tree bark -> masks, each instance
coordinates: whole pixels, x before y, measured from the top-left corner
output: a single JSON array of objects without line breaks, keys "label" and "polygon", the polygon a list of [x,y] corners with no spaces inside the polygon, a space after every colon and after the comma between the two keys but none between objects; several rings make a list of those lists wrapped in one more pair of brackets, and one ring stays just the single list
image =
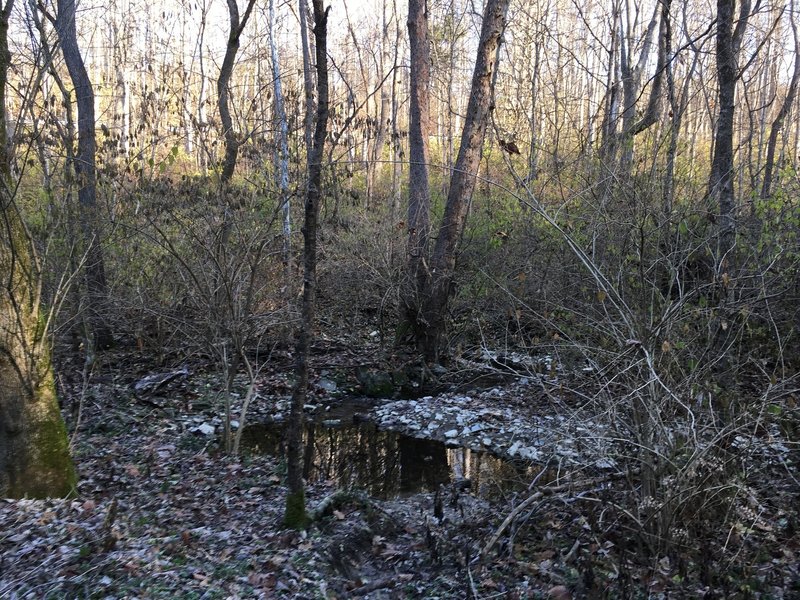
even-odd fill
[{"label": "tree bark", "polygon": [[311,53],[308,35],[308,30],[307,19],[308,9],[307,0],[299,0],[299,12],[303,62],[304,93],[305,99],[304,134],[304,138],[307,150],[311,148],[313,140],[314,120],[314,99],[313,94],[314,86],[311,59]]},{"label": "tree bark", "polygon": [[229,12],[230,28],[226,50],[217,83],[218,103],[218,108],[223,128],[225,143],[225,153],[221,177],[221,184],[227,184],[231,179],[235,169],[238,153],[241,141],[234,128],[229,106],[229,84],[232,76],[235,61],[240,45],[240,38],[254,7],[255,0],[249,0],[244,13],[240,18],[237,0],[226,0]]},{"label": "tree bark", "polygon": [[96,144],[94,92],[77,42],[75,0],[57,0],[58,13],[55,24],[65,62],[74,88],[78,113],[78,150],[74,167],[75,174],[79,187],[78,194],[80,213],[79,221],[84,241],[87,247],[85,273],[88,298],[88,321],[96,348],[105,349],[113,346],[113,333],[106,321],[107,285],[103,252],[98,233],[96,198]]},{"label": "tree bark", "polygon": [[409,196],[407,220],[408,244],[408,272],[403,293],[406,316],[415,329],[415,336],[419,339],[424,335],[423,296],[428,286],[429,276],[426,263],[428,248],[430,197],[428,168],[429,162],[428,140],[430,124],[430,48],[426,7],[426,0],[409,0],[407,25],[409,33],[410,59],[410,113],[409,136]]},{"label": "tree bark", "polygon": [[493,107],[493,94],[501,42],[506,23],[506,14],[510,0],[488,0],[485,9],[470,95],[459,151],[451,180],[445,211],[431,259],[430,273],[422,299],[423,303],[421,318],[417,320],[415,329],[418,343],[427,361],[434,362],[438,360],[440,340],[444,327],[447,305],[452,292],[453,277],[459,244],[462,236],[468,209],[476,183],[486,130]]},{"label": "tree bark", "polygon": [[14,0],[9,0],[0,12],[0,134],[2,142],[0,153],[0,273],[2,277],[0,296],[0,497],[30,497],[67,496],[75,490],[76,476],[70,456],[66,431],[58,406],[47,343],[39,310],[40,292],[39,271],[30,239],[16,209],[12,191],[10,150],[7,145],[5,95],[8,71],[11,59],[8,47],[8,22]]},{"label": "tree bark", "polygon": [[795,13],[795,2],[792,0],[788,11],[790,24],[792,29],[794,42],[794,63],[793,74],[788,87],[786,95],[777,115],[771,125],[770,133],[768,141],[761,195],[764,199],[768,198],[772,192],[773,172],[775,165],[775,155],[778,137],[784,126],[784,123],[797,95],[798,85],[800,85],[800,38],[796,21],[794,17]]},{"label": "tree bark", "polygon": [[287,437],[288,489],[284,520],[286,527],[299,528],[305,527],[308,522],[305,504],[303,473],[303,448],[302,437],[304,421],[303,407],[306,399],[309,377],[309,358],[316,299],[317,233],[322,179],[322,163],[328,122],[329,102],[327,59],[327,24],[328,10],[323,8],[323,0],[313,0],[314,22],[314,33],[316,45],[317,99],[316,121],[313,141],[307,157],[308,180],[305,197],[305,211],[303,232],[304,242],[304,273],[301,322],[296,345],[295,384],[293,392]]},{"label": "tree bark", "polygon": [[734,10],[735,0],[717,0],[716,62],[717,66],[719,112],[709,187],[709,197],[712,202],[717,201],[719,213],[718,224],[718,269],[720,273],[728,273],[731,269],[735,242],[736,220],[736,211],[734,189],[734,163],[733,146],[735,103],[735,90],[738,77],[738,52],[749,15],[750,7],[750,0],[742,0],[739,20],[734,31]]},{"label": "tree bark", "polygon": [[[380,86],[380,103],[377,109],[375,135],[371,151],[370,164],[367,174],[367,203],[371,203],[375,190],[375,181],[382,176],[384,169],[383,155],[386,142],[386,133],[390,122],[391,104],[391,89],[388,81],[384,79]],[[391,59],[391,54],[390,50],[391,44],[389,33],[389,23],[387,16],[386,0],[384,0],[382,7],[381,45],[380,62],[380,70],[379,77],[383,77]]]},{"label": "tree bark", "polygon": [[283,234],[284,238],[283,253],[285,276],[285,284],[288,291],[291,271],[291,210],[289,192],[289,175],[288,124],[284,101],[280,68],[277,46],[274,35],[275,16],[274,11],[274,0],[269,0],[269,41],[270,45],[273,80],[275,117],[278,127],[278,138],[276,146],[275,158],[279,198],[283,213]]}]

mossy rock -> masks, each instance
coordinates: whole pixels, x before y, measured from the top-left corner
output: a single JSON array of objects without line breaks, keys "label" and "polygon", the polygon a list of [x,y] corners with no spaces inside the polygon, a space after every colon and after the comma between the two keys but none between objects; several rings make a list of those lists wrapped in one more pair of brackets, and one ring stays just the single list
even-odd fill
[{"label": "mossy rock", "polygon": [[391,374],[385,371],[361,367],[357,367],[356,372],[356,377],[361,386],[361,391],[365,396],[373,398],[388,398],[393,396],[396,390],[396,386]]}]

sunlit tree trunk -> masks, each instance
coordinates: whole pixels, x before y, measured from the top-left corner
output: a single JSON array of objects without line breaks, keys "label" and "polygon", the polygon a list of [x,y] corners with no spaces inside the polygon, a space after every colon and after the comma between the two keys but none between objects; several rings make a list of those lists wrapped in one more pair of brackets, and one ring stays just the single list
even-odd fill
[{"label": "sunlit tree trunk", "polygon": [[276,146],[276,165],[279,199],[283,212],[284,259],[287,289],[289,284],[291,249],[291,209],[289,199],[289,179],[288,162],[289,158],[288,141],[288,125],[283,94],[279,58],[274,34],[275,26],[274,0],[269,0],[269,33],[273,80],[275,117],[278,128],[278,138]]},{"label": "sunlit tree trunk", "polygon": [[[384,170],[383,154],[386,141],[386,133],[390,119],[391,107],[391,93],[392,89],[389,81],[385,80],[380,85],[380,101],[376,117],[376,124],[374,142],[372,146],[370,162],[371,166],[368,170],[367,193],[368,202],[371,202],[374,192],[375,180],[383,174]],[[391,43],[389,32],[390,23],[387,17],[387,11],[386,0],[383,0],[382,7],[381,47],[379,79],[384,76],[392,58],[390,50]]]},{"label": "sunlit tree trunk", "polygon": [[399,71],[398,66],[400,50],[399,50],[401,31],[396,9],[396,2],[393,2],[393,15],[395,23],[394,49],[392,79],[391,126],[391,142],[393,163],[392,168],[392,223],[396,222],[400,218],[401,208],[401,185],[403,153],[403,145],[400,133],[400,103],[399,96],[400,90]]},{"label": "sunlit tree trunk", "polygon": [[453,173],[445,210],[431,258],[430,271],[422,297],[423,307],[415,325],[418,343],[427,361],[434,362],[438,360],[440,339],[445,324],[446,310],[452,291],[452,283],[457,254],[473,192],[481,159],[485,134],[493,107],[493,93],[500,46],[506,23],[506,14],[510,0],[488,0],[485,8],[468,106],[457,159]]},{"label": "sunlit tree trunk", "polygon": [[304,421],[303,407],[306,399],[309,379],[309,359],[316,300],[317,228],[322,190],[322,165],[329,113],[327,54],[327,10],[323,8],[323,0],[313,0],[314,22],[314,33],[316,46],[317,100],[316,122],[312,145],[308,152],[307,163],[308,179],[305,197],[305,211],[303,232],[304,240],[304,272],[301,322],[296,346],[295,384],[293,392],[287,438],[287,483],[288,489],[284,519],[286,527],[301,528],[307,524],[308,519],[305,507],[305,490],[303,478],[303,448],[302,437]]},{"label": "sunlit tree trunk", "polygon": [[303,64],[304,97],[305,101],[304,130],[304,137],[306,149],[310,149],[313,140],[314,120],[314,92],[313,69],[311,62],[311,53],[308,34],[308,26],[307,22],[308,6],[306,0],[299,0],[299,6],[298,10],[299,14]]},{"label": "sunlit tree trunk", "polygon": [[789,83],[784,101],[771,125],[770,134],[768,140],[763,182],[761,192],[761,198],[768,198],[772,191],[773,175],[778,137],[784,128],[785,121],[791,109],[797,95],[798,85],[800,85],[800,37],[798,33],[798,28],[795,16],[795,1],[791,0],[789,14],[789,21],[792,29],[794,42],[794,65],[792,77]]},{"label": "sunlit tree trunk", "polygon": [[[208,9],[208,4],[204,1],[201,5],[201,18],[197,46],[197,51],[199,71],[199,88],[197,102],[197,126],[202,138],[202,132],[207,130],[209,123],[206,108],[206,102],[208,82],[206,75],[205,60],[205,34]],[[198,151],[197,159],[198,167],[202,169],[206,168],[210,154],[209,148],[201,141]]]},{"label": "sunlit tree trunk", "polygon": [[11,57],[8,46],[8,23],[14,0],[8,0],[0,13],[0,138],[2,142],[0,152],[0,272],[2,279],[0,295],[0,497],[63,497],[75,491],[76,477],[70,456],[66,431],[58,406],[43,320],[40,311],[40,274],[32,243],[15,205],[6,130],[6,86]]}]

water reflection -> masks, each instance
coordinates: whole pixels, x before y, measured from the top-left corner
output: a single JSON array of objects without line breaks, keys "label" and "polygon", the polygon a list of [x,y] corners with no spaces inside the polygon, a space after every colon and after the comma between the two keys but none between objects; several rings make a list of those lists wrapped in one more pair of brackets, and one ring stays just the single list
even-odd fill
[{"label": "water reflection", "polygon": [[[377,429],[374,425],[366,423],[333,427],[316,423],[307,425],[304,434],[305,451],[304,460],[304,476],[308,482],[335,481],[339,486],[363,489],[373,496],[383,498],[404,494],[436,490],[440,484],[469,480],[472,492],[484,495],[495,495],[514,487],[527,485],[538,471],[536,467],[508,462],[486,453],[464,448],[448,448],[442,443]],[[242,435],[242,450],[246,452],[284,456],[283,437],[285,428],[280,424],[253,424],[246,427]]]}]

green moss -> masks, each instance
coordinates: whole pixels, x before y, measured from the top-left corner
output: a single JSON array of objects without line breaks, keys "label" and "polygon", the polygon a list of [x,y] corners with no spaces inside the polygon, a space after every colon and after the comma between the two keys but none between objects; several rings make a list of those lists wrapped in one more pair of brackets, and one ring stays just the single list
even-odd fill
[{"label": "green moss", "polygon": [[11,497],[29,497],[34,498],[57,497],[66,497],[74,494],[77,481],[76,473],[70,456],[67,431],[58,408],[52,374],[49,369],[35,391],[35,396],[26,407],[26,428],[30,432],[27,462],[17,484],[10,491]]},{"label": "green moss", "polygon": [[294,529],[303,529],[307,527],[310,522],[310,520],[306,512],[305,503],[305,496],[303,491],[295,493],[288,493],[286,503],[286,509],[284,517],[284,526]]}]

